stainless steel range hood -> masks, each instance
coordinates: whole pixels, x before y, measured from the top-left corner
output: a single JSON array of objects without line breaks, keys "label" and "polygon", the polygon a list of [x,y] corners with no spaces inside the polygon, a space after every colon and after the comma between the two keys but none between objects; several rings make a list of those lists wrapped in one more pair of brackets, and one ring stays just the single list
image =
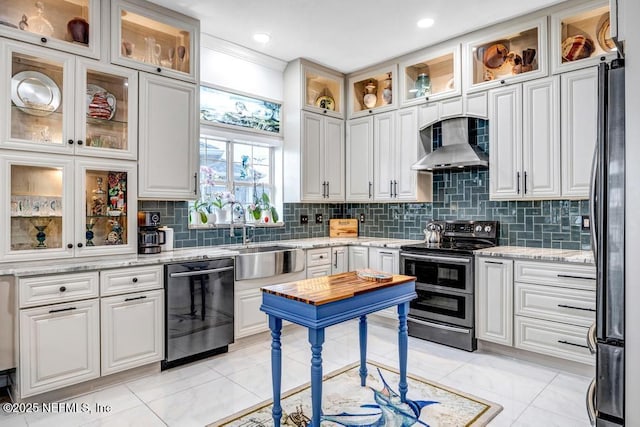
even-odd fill
[{"label": "stainless steel range hood", "polygon": [[[477,145],[472,145],[469,143],[468,120],[470,119],[466,118],[455,118],[442,121],[442,146],[427,155],[411,166],[412,170],[425,171],[460,168],[471,166],[488,167],[488,155],[481,150]],[[424,129],[420,132],[432,132],[431,127]],[[430,136],[427,140],[431,141]]]}]

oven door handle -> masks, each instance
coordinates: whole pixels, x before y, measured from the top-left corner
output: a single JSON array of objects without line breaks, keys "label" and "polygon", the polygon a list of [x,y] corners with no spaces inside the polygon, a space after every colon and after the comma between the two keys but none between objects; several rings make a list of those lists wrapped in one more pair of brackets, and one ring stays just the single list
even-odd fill
[{"label": "oven door handle", "polygon": [[439,329],[461,333],[470,334],[470,329],[456,327],[435,323],[417,319],[413,317],[409,316],[408,320],[415,323]]},{"label": "oven door handle", "polygon": [[457,263],[462,263],[469,264],[472,260],[468,258],[449,257],[425,255],[418,255],[406,253],[401,253],[401,256],[406,259],[423,260],[437,261]]}]

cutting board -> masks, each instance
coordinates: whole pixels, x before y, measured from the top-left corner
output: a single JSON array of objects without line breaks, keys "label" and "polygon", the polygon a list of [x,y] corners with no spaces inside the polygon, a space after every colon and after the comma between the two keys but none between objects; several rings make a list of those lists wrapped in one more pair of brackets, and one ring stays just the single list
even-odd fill
[{"label": "cutting board", "polygon": [[330,219],[330,237],[358,237],[358,219]]}]

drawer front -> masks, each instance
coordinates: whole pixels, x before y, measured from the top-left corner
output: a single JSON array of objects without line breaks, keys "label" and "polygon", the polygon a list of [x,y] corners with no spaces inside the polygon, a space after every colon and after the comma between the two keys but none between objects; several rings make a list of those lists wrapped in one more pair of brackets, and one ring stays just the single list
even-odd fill
[{"label": "drawer front", "polygon": [[152,266],[105,270],[100,272],[100,290],[101,296],[114,295],[126,293],[157,289],[163,288],[163,268],[160,264],[159,266]]},{"label": "drawer front", "polygon": [[591,291],[521,283],[515,282],[515,315],[519,315],[587,327],[591,326],[595,320],[596,300],[595,292]]},{"label": "drawer front", "polygon": [[307,266],[313,266],[330,264],[332,259],[331,254],[331,247],[326,247],[328,248],[324,248],[307,250]]},{"label": "drawer front", "polygon": [[20,306],[22,308],[54,303],[97,297],[98,295],[98,272],[92,272],[30,277],[23,278],[19,279],[18,283]]},{"label": "drawer front", "polygon": [[519,282],[559,286],[577,289],[592,290],[596,290],[596,270],[594,266],[576,264],[560,263],[530,262],[528,261],[514,261],[514,281]]},{"label": "drawer front", "polygon": [[543,320],[515,316],[515,347],[522,349],[544,354],[591,365],[595,365],[595,357],[590,354],[587,345],[587,336],[588,328]]}]

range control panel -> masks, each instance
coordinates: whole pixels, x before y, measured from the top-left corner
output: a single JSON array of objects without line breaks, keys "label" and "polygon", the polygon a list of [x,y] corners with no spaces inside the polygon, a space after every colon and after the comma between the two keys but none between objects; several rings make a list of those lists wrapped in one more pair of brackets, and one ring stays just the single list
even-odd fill
[{"label": "range control panel", "polygon": [[433,221],[436,223],[440,224],[444,237],[472,238],[496,239],[498,235],[498,221]]}]

